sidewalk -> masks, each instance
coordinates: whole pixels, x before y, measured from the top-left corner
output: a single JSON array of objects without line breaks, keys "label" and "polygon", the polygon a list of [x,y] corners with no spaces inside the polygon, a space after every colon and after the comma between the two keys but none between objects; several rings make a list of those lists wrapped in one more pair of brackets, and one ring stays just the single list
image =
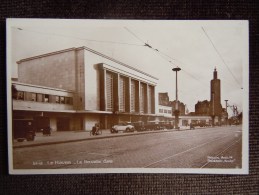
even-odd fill
[{"label": "sidewalk", "polygon": [[[100,139],[101,139],[124,136],[132,136],[142,134],[158,133],[176,131],[176,129],[164,130],[156,130],[150,131],[136,132],[138,131],[126,133],[121,132],[117,133],[111,133],[109,129],[105,130],[102,130],[102,134],[100,135],[90,135],[90,131],[53,131],[50,136],[43,135],[41,132],[37,132],[34,141],[28,141],[24,140],[23,142],[19,142],[16,140],[13,141],[13,148],[22,148],[26,147],[37,146],[55,144],[72,142],[89,140]],[[187,130],[190,128],[188,127],[179,129],[182,130]]]}]

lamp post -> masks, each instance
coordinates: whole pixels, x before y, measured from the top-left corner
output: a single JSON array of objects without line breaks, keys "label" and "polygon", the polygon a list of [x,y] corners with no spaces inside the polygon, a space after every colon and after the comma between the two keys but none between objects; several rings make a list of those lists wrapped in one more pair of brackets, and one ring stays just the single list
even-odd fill
[{"label": "lamp post", "polygon": [[227,110],[228,104],[227,105],[228,100],[225,100],[226,104],[226,125],[228,125],[228,114]]},{"label": "lamp post", "polygon": [[177,76],[177,72],[181,70],[181,68],[178,67],[171,69],[176,72],[176,102],[174,114],[175,114],[175,128],[178,129],[179,129],[178,125],[179,121],[179,110],[178,105],[179,107],[178,102],[178,91]]},{"label": "lamp post", "polygon": [[214,96],[214,92],[212,92],[212,98],[211,96],[212,102],[212,114],[211,112],[212,116],[212,125],[214,128],[215,124],[215,107]]}]

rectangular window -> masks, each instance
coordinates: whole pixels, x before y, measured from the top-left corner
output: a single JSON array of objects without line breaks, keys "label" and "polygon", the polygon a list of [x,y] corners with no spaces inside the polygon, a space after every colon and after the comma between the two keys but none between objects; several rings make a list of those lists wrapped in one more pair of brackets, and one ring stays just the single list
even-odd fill
[{"label": "rectangular window", "polygon": [[24,100],[24,92],[22,91],[18,91],[17,98],[19,100]]},{"label": "rectangular window", "polygon": [[44,102],[49,102],[49,95],[45,94],[44,97]]},{"label": "rectangular window", "polygon": [[65,104],[65,97],[60,97],[60,104]]},{"label": "rectangular window", "polygon": [[126,96],[126,85],[125,87],[126,82],[124,77],[120,77],[119,82],[119,111],[124,112],[125,112],[125,106],[126,98],[125,100]]},{"label": "rectangular window", "polygon": [[163,109],[159,109],[159,113],[163,113]]},{"label": "rectangular window", "polygon": [[72,97],[65,97],[65,104],[69,104],[72,105],[73,104]]},{"label": "rectangular window", "polygon": [[167,111],[168,110],[164,109],[164,113],[167,113]]},{"label": "rectangular window", "polygon": [[135,99],[136,93],[136,82],[132,80],[131,83],[131,95],[130,93],[131,99],[131,109],[130,107],[131,112],[135,112],[136,111],[135,107],[136,109],[136,97]]},{"label": "rectangular window", "polygon": [[36,93],[31,93],[31,101],[36,101]]},{"label": "rectangular window", "polygon": [[37,94],[37,102],[43,102],[43,94]]},{"label": "rectangular window", "polygon": [[113,76],[112,74],[107,72],[106,75],[106,96],[107,100],[106,105],[106,110],[109,111],[113,111]]},{"label": "rectangular window", "polygon": [[55,97],[55,102],[58,103],[60,103],[60,97],[58,96]]}]

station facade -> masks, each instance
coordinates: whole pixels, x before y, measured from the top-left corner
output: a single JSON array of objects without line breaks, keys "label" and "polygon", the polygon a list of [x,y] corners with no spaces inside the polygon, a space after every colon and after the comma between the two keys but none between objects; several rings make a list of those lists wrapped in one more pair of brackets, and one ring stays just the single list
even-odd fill
[{"label": "station facade", "polygon": [[157,102],[155,89],[157,84],[157,78],[105,55],[86,47],[79,47],[59,51],[24,59],[18,61],[18,80],[12,81],[12,85],[16,88],[17,94],[13,100],[13,118],[23,118],[34,119],[40,128],[44,125],[48,125],[54,130],[90,130],[95,123],[100,123],[101,128],[111,128],[111,126],[122,121],[144,121],[157,120],[156,108]]}]

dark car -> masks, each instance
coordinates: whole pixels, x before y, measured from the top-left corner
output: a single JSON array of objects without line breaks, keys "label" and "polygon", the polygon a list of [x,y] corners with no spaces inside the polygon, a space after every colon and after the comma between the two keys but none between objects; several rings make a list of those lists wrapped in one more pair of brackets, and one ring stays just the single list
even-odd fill
[{"label": "dark car", "polygon": [[131,126],[132,124],[136,130],[139,131],[145,131],[145,125],[143,121],[138,121],[136,122],[131,122]]},{"label": "dark car", "polygon": [[146,129],[149,130],[160,130],[160,126],[158,121],[148,121],[145,126]]},{"label": "dark car", "polygon": [[33,120],[29,119],[14,119],[13,122],[13,138],[20,142],[24,141],[26,139],[28,141],[33,141],[35,137],[35,129],[34,125]]}]

